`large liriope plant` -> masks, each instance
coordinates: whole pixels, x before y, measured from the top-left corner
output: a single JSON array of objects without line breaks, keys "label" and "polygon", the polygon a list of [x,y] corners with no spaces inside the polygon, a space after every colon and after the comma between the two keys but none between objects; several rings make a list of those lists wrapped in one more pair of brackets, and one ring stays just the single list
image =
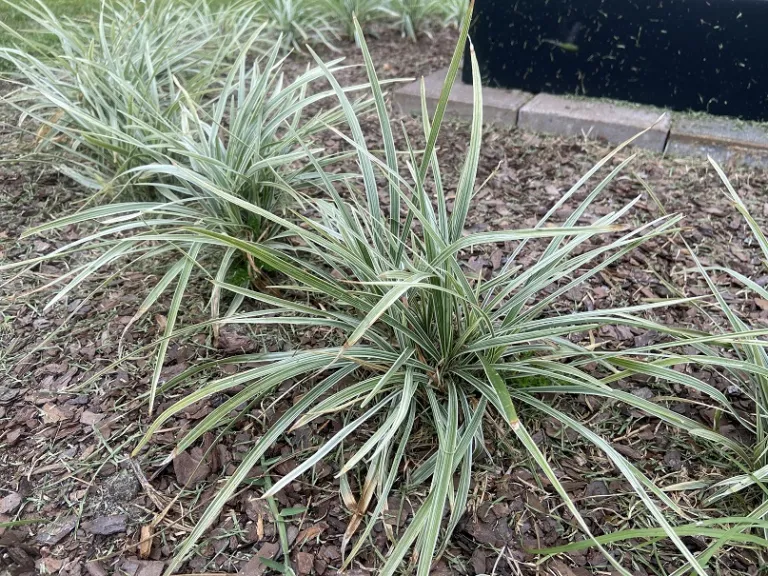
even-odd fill
[{"label": "large liriope plant", "polygon": [[15,45],[0,47],[0,58],[10,64],[9,78],[18,88],[2,98],[20,111],[20,125],[35,131],[39,153],[47,153],[46,160],[89,188],[103,188],[105,183],[112,183],[130,169],[152,160],[155,142],[144,126],[160,129],[163,123],[178,121],[181,95],[179,83],[183,84],[184,98],[198,102],[215,96],[230,65],[244,49],[259,55],[265,51],[265,36],[255,24],[256,8],[239,3],[214,12],[203,0],[170,2],[155,0],[141,3],[117,0],[103,3],[93,26],[59,16],[41,0],[33,0],[23,3],[2,0],[55,40],[51,47],[0,23]]},{"label": "large liriope plant", "polygon": [[[214,245],[240,251],[291,279],[280,293],[300,292],[302,301],[219,283],[221,288],[254,300],[260,309],[236,320],[260,326],[311,326],[329,331],[326,348],[228,358],[192,368],[167,384],[174,387],[220,364],[243,365],[235,374],[203,384],[163,412],[150,426],[136,453],[175,415],[197,401],[231,390],[231,396],[180,439],[169,459],[194,445],[208,431],[220,426],[240,406],[284,400],[275,390],[288,381],[304,387],[294,403],[256,441],[234,473],[224,483],[168,567],[168,575],[180,566],[241,484],[283,434],[330,414],[343,426],[292,471],[275,482],[262,496],[270,497],[343,446],[348,456],[340,465],[341,494],[352,515],[345,539],[350,540],[369,517],[346,562],[355,556],[386,508],[388,495],[399,485],[428,485],[426,497],[403,533],[393,542],[380,573],[389,576],[400,570],[410,549],[417,574],[426,576],[464,513],[471,484],[474,456],[484,448],[483,424],[498,415],[546,476],[583,532],[602,550],[550,463],[530,435],[525,420],[539,414],[555,418],[603,451],[632,487],[659,528],[653,537],[669,538],[679,550],[683,565],[698,575],[706,574],[704,564],[680,540],[687,530],[671,524],[669,518],[684,513],[677,504],[615,450],[612,444],[546,401],[538,392],[592,395],[620,401],[672,425],[723,443],[723,439],[685,416],[611,386],[620,370],[626,378],[642,372],[643,360],[633,360],[631,351],[602,355],[590,345],[579,343],[573,336],[614,323],[668,332],[640,314],[666,303],[588,312],[554,313],[553,304],[569,290],[584,283],[642,243],[673,230],[680,218],[665,216],[638,228],[622,224],[634,201],[584,227],[577,224],[593,202],[632,157],[619,164],[584,197],[562,225],[550,226],[550,218],[565,204],[585,192],[586,183],[615,156],[615,152],[598,163],[531,229],[467,234],[465,224],[474,193],[481,149],[482,99],[477,64],[472,56],[475,104],[470,141],[456,190],[446,190],[435,147],[451,87],[456,77],[469,26],[467,14],[434,118],[423,115],[425,148],[397,151],[382,90],[360,29],[358,33],[380,123],[384,155],[371,150],[354,109],[330,69],[326,76],[339,97],[351,133],[345,139],[356,153],[360,172],[347,201],[328,178],[320,180],[327,197],[313,203],[319,218],[296,224],[254,206],[245,207],[258,216],[274,221],[301,240],[294,254],[198,227],[187,232]],[[505,242],[518,243],[502,269],[488,281],[465,273],[459,255],[474,247]],[[435,448],[406,479],[401,476],[409,442],[418,433],[434,434]],[[359,495],[353,493],[346,475],[357,466],[366,469]],[[535,262],[523,267],[520,256],[533,244],[545,243]],[[605,557],[621,575],[631,573],[609,553]],[[373,433],[357,443],[356,430],[373,425]],[[455,194],[452,213],[446,209],[448,192]],[[710,386],[696,384],[705,394],[718,394]]]},{"label": "large liriope plant", "polygon": [[[285,81],[279,46],[251,63],[249,50],[243,50],[229,71],[215,100],[201,104],[186,96],[182,86],[177,118],[154,117],[151,121],[132,120],[144,136],[142,164],[124,172],[133,189],[145,190],[146,201],[112,202],[85,209],[25,231],[25,237],[88,222],[96,230],[43,256],[27,261],[0,265],[0,270],[33,266],[47,260],[68,259],[77,264],[44,288],[58,288],[45,307],[49,310],[86,281],[105,271],[153,260],[166,262],[162,276],[154,283],[125,330],[141,319],[166,292],[172,294],[164,332],[167,337],[173,333],[193,276],[201,271],[212,280],[223,282],[244,269],[255,284],[264,284],[261,267],[239,250],[214,246],[185,230],[192,225],[273,246],[283,228],[274,218],[265,218],[247,209],[255,205],[268,214],[282,214],[285,209],[301,203],[300,192],[322,181],[318,171],[347,154],[322,155],[319,161],[315,158],[317,150],[307,148],[305,144],[343,120],[342,108],[332,103],[317,111],[313,106],[336,96],[333,89],[315,89],[329,67],[312,67],[289,83]],[[210,310],[212,318],[235,313],[243,297],[235,298],[227,311],[221,312],[221,287],[212,284]],[[150,408],[154,400],[169,342],[166,338],[160,343],[150,388]],[[358,112],[371,105],[368,98],[358,97],[353,107]],[[357,94],[368,85],[356,85],[345,88],[345,93]],[[333,70],[340,69],[339,60],[329,63]]]},{"label": "large liriope plant", "polygon": [[[763,538],[768,538],[768,343],[768,331],[763,325],[755,326],[748,318],[743,318],[724,294],[714,278],[729,277],[747,293],[762,299],[768,299],[768,290],[751,277],[722,264],[704,265],[689,246],[689,251],[696,265],[695,270],[703,276],[714,297],[716,314],[711,314],[710,309],[700,309],[708,316],[716,336],[706,337],[691,335],[681,340],[688,351],[667,360],[667,364],[685,365],[716,371],[729,388],[747,397],[751,402],[751,410],[734,410],[724,398],[713,397],[719,409],[742,427],[750,441],[736,437],[723,444],[722,459],[741,472],[712,486],[708,503],[722,506],[735,498],[752,508],[745,517],[735,518],[730,534],[733,538],[723,537],[712,541],[700,555],[704,558],[711,558],[735,539],[754,539],[754,531],[759,530]],[[764,258],[763,265],[768,261],[768,238],[717,162],[709,157],[710,163],[725,186],[726,196],[744,220]],[[764,561],[768,546],[761,542],[755,546]]]}]

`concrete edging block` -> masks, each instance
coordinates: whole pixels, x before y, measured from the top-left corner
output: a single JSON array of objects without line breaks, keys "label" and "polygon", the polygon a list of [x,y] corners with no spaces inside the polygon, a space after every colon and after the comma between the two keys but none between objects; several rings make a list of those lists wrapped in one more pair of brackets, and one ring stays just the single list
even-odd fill
[{"label": "concrete edging block", "polygon": [[[483,87],[483,119],[485,123],[496,123],[511,126],[516,126],[518,121],[518,113],[522,106],[532,98],[533,94],[520,91]],[[473,114],[473,87],[463,83],[457,78],[452,89],[446,111],[446,116],[466,120],[471,119]],[[394,94],[395,102],[403,113],[421,115],[421,79],[398,90]],[[447,69],[443,69],[424,78],[427,106],[430,113],[434,113],[447,73]]]},{"label": "concrete edging block", "polygon": [[721,163],[733,160],[742,164],[768,166],[768,127],[728,118],[686,116],[676,115],[673,120],[670,134],[666,148],[666,152],[672,155],[704,158],[708,155]]},{"label": "concrete edging block", "polygon": [[[700,157],[711,156],[720,162],[734,161],[749,165],[768,166],[768,124],[762,125],[724,117],[676,115],[656,109],[581,98],[573,98],[542,93],[537,95],[517,90],[483,87],[483,122],[521,128],[528,131],[566,136],[583,136],[602,139],[612,144],[619,144],[648,129],[646,133],[633,142],[632,146],[679,156]],[[445,116],[470,121],[473,113],[473,88],[457,79],[452,89]],[[395,91],[393,100],[403,114],[421,115],[420,79]],[[424,78],[427,106],[430,113],[434,113],[447,72],[444,68]]]},{"label": "concrete edging block", "polygon": [[661,121],[658,111],[619,105],[600,101],[591,101],[547,94],[539,94],[520,109],[518,124],[520,128],[533,131],[568,136],[584,135],[603,139],[615,144],[620,144],[647,128],[651,129],[633,142],[633,146],[660,152],[664,150],[670,126],[669,114],[665,114]]}]

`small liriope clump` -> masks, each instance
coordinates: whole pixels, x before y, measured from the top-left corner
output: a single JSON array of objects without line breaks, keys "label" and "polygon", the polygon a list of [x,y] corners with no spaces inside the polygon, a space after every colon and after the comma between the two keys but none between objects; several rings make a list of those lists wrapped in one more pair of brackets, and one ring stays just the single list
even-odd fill
[{"label": "small liriope clump", "polygon": [[381,0],[321,0],[323,6],[331,16],[343,37],[348,40],[355,39],[355,26],[354,21],[356,18],[364,32],[370,27],[370,25],[379,20],[386,14],[382,6]]},{"label": "small liriope clump", "polygon": [[437,0],[389,0],[386,11],[397,20],[397,25],[400,29],[403,36],[416,40],[420,35],[425,34],[429,35],[428,28],[429,23],[440,15],[441,3]]},{"label": "small liriope clump", "polygon": [[269,29],[280,35],[282,48],[286,51],[294,50],[303,51],[306,45],[321,43],[333,49],[333,40],[336,36],[336,25],[326,17],[323,5],[316,0],[265,0],[262,6]]},{"label": "small liriope clump", "polygon": [[468,6],[468,0],[442,0],[440,3],[440,10],[443,20],[443,25],[451,27],[458,28],[465,13],[466,13]]}]

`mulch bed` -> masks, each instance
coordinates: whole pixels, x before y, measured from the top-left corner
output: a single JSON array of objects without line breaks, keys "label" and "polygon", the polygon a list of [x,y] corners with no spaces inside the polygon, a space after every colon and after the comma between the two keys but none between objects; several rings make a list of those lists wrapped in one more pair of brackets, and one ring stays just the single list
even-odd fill
[{"label": "mulch bed", "polygon": [[[0,574],[53,573],[68,576],[118,574],[157,576],[216,490],[216,483],[232,471],[258,436],[290,403],[256,407],[224,434],[207,434],[200,445],[164,468],[159,465],[181,435],[222,401],[216,397],[191,407],[165,427],[135,461],[129,456],[149,422],[144,398],[151,374],[151,354],[146,353],[100,375],[117,357],[120,336],[159,270],[155,266],[94,278],[60,304],[44,312],[48,291],[25,295],[68,269],[65,260],[42,264],[22,278],[4,277],[0,303],[0,521],[40,519],[38,523],[0,530]],[[695,295],[706,292],[681,241],[685,239],[706,263],[727,265],[765,283],[768,279],[760,254],[744,223],[727,200],[717,175],[704,161],[672,159],[641,151],[628,169],[610,185],[583,219],[589,221],[641,196],[631,219],[639,223],[658,218],[662,211],[640,183],[644,179],[667,212],[686,215],[680,235],[650,242],[561,302],[567,308],[607,307],[674,295],[671,286]],[[342,563],[341,541],[350,516],[338,496],[337,465],[330,461],[277,495],[278,519],[258,496],[268,474],[275,478],[293,469],[301,455],[338,429],[339,421],[320,419],[282,439],[269,454],[269,463],[257,468],[184,568],[189,573],[241,572],[253,576],[270,572],[259,556],[282,563],[277,521],[284,524],[290,546],[289,559],[297,575],[335,574]],[[486,442],[492,458],[479,458],[468,511],[445,555],[434,568],[434,574],[557,574],[564,576],[612,573],[608,564],[596,551],[573,553],[537,566],[530,549],[565,543],[576,534],[549,483],[506,437],[489,431]],[[606,144],[577,138],[556,138],[491,126],[484,134],[479,181],[490,179],[474,200],[467,228],[480,231],[530,226],[582,175],[611,150]],[[87,194],[53,171],[11,161],[29,145],[12,130],[13,113],[3,109],[0,121],[0,263],[39,256],[80,236],[76,227],[40,238],[18,239],[26,228],[71,211]],[[639,468],[664,484],[727,476],[712,450],[621,406],[563,398],[568,410],[608,438]],[[597,533],[625,527],[637,500],[604,456],[546,419],[529,426]],[[215,348],[206,334],[173,343],[162,375],[167,379],[204,357],[322,343],[323,333],[311,330],[298,334],[256,334],[228,327]],[[369,41],[383,78],[425,75],[447,65],[457,33],[447,29],[415,45],[389,32]],[[761,224],[768,215],[768,173],[756,168],[726,167],[734,185]],[[455,186],[470,136],[466,124],[446,124],[438,150],[449,188]],[[679,568],[676,552],[660,543],[632,556],[627,548],[615,548],[637,575]],[[375,574],[389,541],[380,524],[348,574]],[[122,345],[126,351],[147,344],[160,334],[165,317],[159,305],[153,316],[131,329]],[[508,247],[500,246],[465,254],[465,263],[474,273],[489,275],[501,266]],[[416,490],[390,499],[391,524],[397,533],[424,497]],[[741,313],[757,325],[767,324],[768,303],[743,297],[733,285],[730,296]],[[722,574],[756,574],[755,558],[730,550],[718,563]],[[660,311],[660,320],[680,326],[711,329],[684,307]],[[609,346],[635,345],[652,336],[616,328],[597,335]],[[183,311],[183,322],[205,318],[206,283],[198,282],[198,300]],[[691,417],[711,424],[711,412],[692,403],[679,408]],[[628,389],[652,396],[666,392],[650,383],[628,383]],[[417,119],[398,118],[417,144],[421,129]],[[343,72],[343,82],[363,81],[365,72],[358,68]],[[680,494],[682,507],[702,507],[697,495]],[[159,410],[179,398],[179,390],[159,398]],[[343,149],[342,141],[331,134],[324,143],[329,150]],[[353,63],[362,61],[353,45],[340,46]],[[737,436],[743,432],[725,420],[720,432]],[[300,71],[307,58],[295,57],[287,65]],[[576,205],[563,206],[557,216],[561,221]],[[691,550],[703,549],[700,539],[690,538]],[[714,385],[723,386],[716,374],[708,374]],[[364,125],[377,135],[374,119]]]}]

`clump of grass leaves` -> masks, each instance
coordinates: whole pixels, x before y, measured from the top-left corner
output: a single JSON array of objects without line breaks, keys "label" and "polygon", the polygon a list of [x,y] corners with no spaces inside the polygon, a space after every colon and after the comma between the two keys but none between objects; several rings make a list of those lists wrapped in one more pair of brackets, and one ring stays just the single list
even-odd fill
[{"label": "clump of grass leaves", "polygon": [[[678,534],[711,537],[708,546],[696,556],[703,566],[728,546],[741,545],[750,547],[765,561],[768,548],[768,457],[768,357],[765,338],[768,330],[754,327],[735,310],[727,296],[716,283],[715,277],[728,277],[758,298],[768,299],[768,290],[753,279],[724,265],[704,265],[694,251],[683,240],[696,267],[692,270],[704,278],[714,301],[691,301],[713,328],[709,333],[696,330],[666,330],[674,338],[662,344],[632,350],[635,356],[644,358],[645,362],[622,360],[614,365],[624,369],[611,376],[611,381],[626,377],[632,372],[640,373],[666,383],[697,390],[705,395],[715,413],[715,429],[726,416],[747,433],[725,437],[712,429],[690,428],[685,422],[679,424],[701,440],[713,443],[719,449],[719,464],[728,470],[737,469],[739,473],[714,483],[704,478],[692,481],[692,486],[709,491],[703,504],[712,505],[738,498],[740,511],[746,508],[750,511],[741,517],[730,514],[731,506],[724,507],[725,517],[705,517],[693,523],[673,527]],[[718,163],[710,157],[709,161],[725,186],[727,196],[748,226],[757,245],[768,263],[768,239]],[[727,397],[685,368],[714,371],[731,394],[742,394],[750,400],[753,410],[736,409]],[[660,530],[653,528],[625,530],[597,537],[596,541],[607,544],[637,539],[653,539],[661,536]],[[585,549],[587,542],[576,542],[543,550],[548,555]],[[673,572],[671,576],[681,576],[690,569],[687,565]]]},{"label": "clump of grass leaves", "polygon": [[[740,496],[743,503],[751,503],[752,509],[746,517],[740,518],[732,530],[739,535],[758,527],[764,538],[768,538],[768,446],[768,356],[765,339],[768,332],[765,328],[756,328],[742,318],[732,306],[731,302],[716,284],[715,277],[728,276],[743,288],[746,294],[752,293],[756,298],[768,300],[768,290],[752,278],[723,265],[703,265],[692,249],[688,248],[698,272],[702,275],[714,296],[719,317],[710,314],[703,306],[699,308],[707,315],[715,329],[716,338],[692,334],[683,342],[697,353],[678,356],[676,360],[678,366],[687,364],[717,371],[731,389],[745,395],[751,402],[755,412],[738,411],[721,398],[718,409],[742,427],[753,440],[752,445],[735,437],[723,445],[722,456],[741,473],[714,484],[708,502],[713,503]],[[709,157],[710,163],[725,186],[727,196],[747,224],[757,245],[768,263],[768,238],[717,162]],[[709,558],[730,542],[728,538],[713,541],[703,554]],[[757,546],[765,559],[766,546]]]},{"label": "clump of grass leaves", "polygon": [[303,51],[306,44],[320,42],[329,48],[334,49],[333,40],[336,35],[336,23],[325,17],[328,11],[324,5],[317,0],[263,0],[263,5],[269,27],[280,34],[281,44],[284,50],[292,50]]},{"label": "clump of grass leaves", "polygon": [[16,47],[0,47],[0,57],[11,64],[11,80],[20,87],[4,98],[21,112],[20,125],[31,119],[37,123],[38,153],[67,151],[67,161],[59,163],[58,168],[84,186],[99,188],[133,168],[152,161],[152,148],[147,128],[157,131],[170,122],[179,122],[181,93],[178,83],[184,83],[184,99],[199,102],[221,81],[221,72],[245,49],[264,49],[263,35],[254,35],[254,8],[239,3],[215,12],[202,1],[195,2],[152,0],[140,3],[118,0],[103,3],[96,22],[91,29],[82,22],[59,16],[41,0],[22,3],[0,0],[27,17],[32,24],[57,41],[50,44],[41,42],[0,22],[0,26],[14,41]]},{"label": "clump of grass leaves", "polygon": [[441,0],[439,7],[443,20],[444,25],[458,28],[467,9],[468,4],[468,0]]},{"label": "clump of grass leaves", "polygon": [[[283,434],[333,414],[343,426],[299,465],[268,488],[262,497],[270,497],[342,447],[348,455],[339,468],[341,495],[351,514],[342,549],[358,536],[344,563],[348,566],[385,510],[395,485],[428,486],[424,501],[399,539],[393,541],[380,575],[391,576],[401,569],[408,553],[418,576],[427,576],[434,559],[443,552],[466,507],[475,456],[484,450],[484,425],[499,418],[548,479],[590,544],[599,547],[618,574],[630,574],[592,533],[552,466],[530,435],[525,420],[540,414],[557,420],[599,448],[624,476],[659,528],[627,537],[669,538],[680,552],[686,569],[704,576],[706,559],[696,557],[680,539],[695,526],[671,524],[669,516],[685,516],[680,507],[606,440],[546,401],[546,394],[590,395],[622,402],[681,429],[722,443],[727,441],[690,418],[609,385],[623,378],[660,370],[633,358],[633,351],[599,353],[574,337],[613,323],[670,333],[639,314],[670,303],[652,303],[618,309],[552,314],[552,305],[567,291],[582,284],[645,241],[673,231],[680,217],[665,216],[637,228],[622,224],[634,201],[583,226],[577,225],[591,204],[633,157],[622,162],[590,191],[561,226],[549,225],[554,213],[584,190],[587,183],[621,148],[598,163],[531,229],[467,234],[465,224],[475,190],[481,148],[482,100],[478,67],[472,51],[475,102],[470,141],[456,190],[446,190],[435,150],[449,93],[458,71],[472,11],[466,16],[435,114],[431,119],[423,105],[424,149],[398,152],[376,72],[359,27],[357,31],[374,96],[383,142],[383,155],[370,149],[352,104],[330,70],[318,61],[339,98],[351,135],[343,136],[355,151],[360,172],[351,200],[345,200],[315,162],[325,198],[312,202],[319,219],[291,222],[256,206],[245,207],[262,218],[273,221],[301,240],[295,253],[204,228],[189,229],[199,241],[242,252],[290,278],[282,293],[301,292],[300,301],[217,282],[221,288],[254,300],[262,309],[237,320],[257,325],[323,327],[342,338],[343,345],[230,358],[191,368],[168,383],[169,388],[218,365],[244,365],[235,373],[203,384],[155,418],[135,454],[175,415],[196,402],[228,390],[233,394],[180,439],[169,459],[193,446],[205,433],[228,421],[233,410],[257,402],[278,402],[274,391],[287,381],[307,388],[250,449],[232,476],[226,479],[167,569],[169,575],[179,566],[253,469]],[[458,255],[475,246],[518,243],[502,269],[488,281],[466,274]],[[401,474],[411,438],[426,433],[435,438],[431,453],[405,478]],[[523,267],[519,258],[531,244],[544,242],[543,250],[534,262]],[[347,474],[360,466],[366,471],[358,493],[353,493]],[[374,431],[364,442],[356,443],[356,431],[373,423]],[[717,525],[705,532],[714,538],[731,533]],[[448,192],[455,193],[452,213],[446,209]],[[696,383],[703,392],[715,396],[717,391]]]},{"label": "clump of grass leaves", "polygon": [[[196,226],[279,248],[277,239],[282,230],[279,221],[256,214],[250,208],[257,206],[267,214],[279,214],[300,202],[299,192],[321,178],[318,171],[345,154],[316,157],[317,150],[308,148],[306,142],[344,119],[340,106],[332,104],[312,113],[312,106],[337,94],[331,89],[309,91],[309,86],[325,76],[329,69],[339,70],[339,59],[321,67],[312,67],[292,81],[285,83],[279,45],[251,63],[247,44],[223,81],[218,93],[202,104],[194,100],[179,83],[178,115],[171,119],[158,115],[148,121],[132,118],[142,137],[134,142],[143,151],[141,164],[125,172],[133,188],[146,189],[144,201],[112,202],[85,209],[25,231],[24,237],[78,224],[92,223],[97,230],[44,256],[29,261],[0,266],[4,269],[34,266],[45,260],[66,258],[81,262],[45,287],[61,286],[45,308],[54,306],[90,277],[116,266],[131,267],[148,260],[165,259],[169,268],[153,286],[125,329],[124,334],[169,290],[173,294],[164,331],[167,338],[173,333],[194,272],[201,272],[219,283],[232,276],[232,271],[246,266],[253,285],[264,286],[263,270],[246,254],[234,248],[211,245],[203,237],[188,234],[187,227]],[[169,341],[166,337],[160,344],[150,390],[151,411]],[[221,288],[214,283],[210,305],[212,319],[221,316]],[[244,298],[235,297],[224,315],[233,315]],[[357,112],[369,104],[361,98],[352,105]],[[359,91],[368,85],[346,87],[345,92]],[[120,128],[115,128],[114,138],[123,139]]]},{"label": "clump of grass leaves", "polygon": [[389,0],[386,5],[385,9],[395,21],[403,36],[415,41],[421,34],[426,33],[428,24],[440,14],[442,10],[441,2],[437,0]]},{"label": "clump of grass leaves", "polygon": [[355,26],[354,22],[355,18],[364,30],[373,23],[380,19],[385,13],[383,9],[381,0],[321,0],[321,4],[332,17],[332,21],[336,23],[342,34],[346,38],[351,39],[355,39]]}]

